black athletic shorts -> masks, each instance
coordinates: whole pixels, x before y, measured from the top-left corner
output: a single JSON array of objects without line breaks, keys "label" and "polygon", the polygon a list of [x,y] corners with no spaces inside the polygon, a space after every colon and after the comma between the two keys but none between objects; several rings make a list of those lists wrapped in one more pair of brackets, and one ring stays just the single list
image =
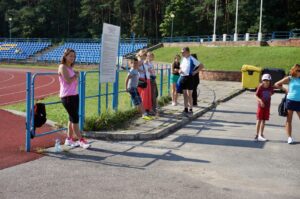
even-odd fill
[{"label": "black athletic shorts", "polygon": [[74,95],[72,96],[68,96],[61,98],[62,103],[66,110],[67,110],[69,117],[69,121],[76,124],[79,122],[79,95]]},{"label": "black athletic shorts", "polygon": [[183,90],[193,90],[193,76],[183,76],[180,78],[180,82],[182,89]]}]

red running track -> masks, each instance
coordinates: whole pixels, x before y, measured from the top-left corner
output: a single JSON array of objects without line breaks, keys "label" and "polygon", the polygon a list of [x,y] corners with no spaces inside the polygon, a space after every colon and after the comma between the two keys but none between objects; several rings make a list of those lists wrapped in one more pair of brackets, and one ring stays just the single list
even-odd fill
[{"label": "red running track", "polygon": [[[25,147],[25,118],[8,112],[0,109],[0,170],[12,166],[33,160],[42,157],[42,154],[37,153],[35,149],[50,147],[54,145],[54,140],[58,137],[64,140],[65,136],[61,133],[57,133],[32,139],[32,144],[31,149],[33,152],[28,153],[24,151]],[[0,106],[18,103],[26,101],[26,72],[55,72],[57,71],[26,69],[10,69],[0,68]],[[35,84],[35,100],[49,95],[58,94],[59,88],[58,75],[52,75],[50,76],[37,76]],[[51,130],[50,126],[45,125],[43,128],[37,129],[37,133],[39,133]]]},{"label": "red running track", "polygon": [[[0,170],[6,168],[33,160],[37,159],[43,156],[42,154],[35,152],[39,150],[37,149],[42,149],[54,146],[55,139],[59,138],[63,141],[65,139],[65,135],[61,132],[32,139],[31,146],[31,152],[25,152],[25,118],[21,116],[17,116],[13,114],[6,111],[0,109],[0,138],[1,136],[0,143]],[[41,128],[37,129],[36,134],[51,130],[51,126],[45,125]]]},{"label": "red running track", "polygon": [[[8,69],[0,68],[0,106],[18,103],[18,102],[22,102],[26,100],[26,72],[55,72],[57,71],[41,70],[34,70],[12,69]],[[47,76],[37,76],[35,83],[35,99],[43,98],[44,97],[58,93],[59,89],[59,83],[57,75],[51,75]]]}]

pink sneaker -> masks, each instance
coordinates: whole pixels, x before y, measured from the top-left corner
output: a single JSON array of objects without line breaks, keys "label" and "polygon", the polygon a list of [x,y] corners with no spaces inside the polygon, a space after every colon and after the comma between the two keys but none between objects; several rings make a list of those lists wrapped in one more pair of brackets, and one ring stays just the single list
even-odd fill
[{"label": "pink sneaker", "polygon": [[90,147],[92,146],[84,139],[82,138],[77,142],[79,145],[79,146],[85,149],[89,148]]},{"label": "pink sneaker", "polygon": [[72,138],[66,138],[64,145],[66,146],[77,147],[79,146],[79,143],[75,142]]}]

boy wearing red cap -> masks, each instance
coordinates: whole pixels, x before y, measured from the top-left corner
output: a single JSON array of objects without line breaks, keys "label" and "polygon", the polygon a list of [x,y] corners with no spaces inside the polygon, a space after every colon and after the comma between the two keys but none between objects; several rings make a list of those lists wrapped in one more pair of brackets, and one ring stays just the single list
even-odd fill
[{"label": "boy wearing red cap", "polygon": [[269,119],[270,113],[271,97],[274,93],[274,88],[271,84],[271,78],[270,74],[264,74],[262,77],[262,82],[257,89],[256,94],[256,98],[258,102],[257,112],[256,117],[257,115],[256,132],[255,141],[268,141],[264,138],[263,131],[264,133],[265,121]]}]

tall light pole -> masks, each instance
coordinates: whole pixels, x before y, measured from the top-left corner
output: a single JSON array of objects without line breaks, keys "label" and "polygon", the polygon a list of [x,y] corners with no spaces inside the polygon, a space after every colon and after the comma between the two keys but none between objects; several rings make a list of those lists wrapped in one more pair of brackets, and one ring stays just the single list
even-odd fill
[{"label": "tall light pole", "polygon": [[216,40],[216,27],[217,13],[217,0],[215,0],[215,6],[214,21],[214,25],[213,36],[212,41],[215,42]]},{"label": "tall light pole", "polygon": [[173,21],[175,17],[175,16],[172,12],[170,16],[172,20],[171,29],[171,42],[173,42]]},{"label": "tall light pole", "polygon": [[11,29],[12,21],[12,17],[9,17],[9,36],[11,42]]},{"label": "tall light pole", "polygon": [[260,11],[260,19],[259,28],[258,37],[258,41],[261,41],[262,39],[262,34],[261,30],[262,24],[262,12],[263,4],[263,0],[261,0]]},{"label": "tall light pole", "polygon": [[238,21],[238,0],[236,2],[236,13],[235,26],[234,41],[238,41],[237,25]]}]

